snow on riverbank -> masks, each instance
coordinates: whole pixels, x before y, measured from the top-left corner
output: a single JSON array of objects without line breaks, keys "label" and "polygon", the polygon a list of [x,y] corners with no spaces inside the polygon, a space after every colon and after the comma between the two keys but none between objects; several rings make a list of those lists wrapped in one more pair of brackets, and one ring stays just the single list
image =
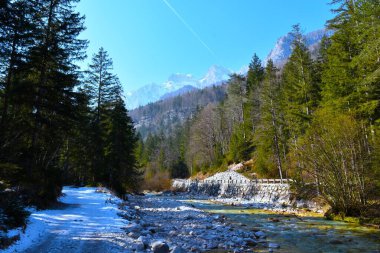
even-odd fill
[{"label": "snow on riverbank", "polygon": [[59,199],[62,203],[59,209],[53,210],[49,210],[33,211],[30,217],[26,231],[20,234],[20,240],[4,251],[5,253],[16,252],[81,252],[90,250],[94,248],[94,252],[122,252],[126,243],[124,234],[121,229],[127,222],[117,215],[118,210],[117,205],[110,203],[110,200],[119,200],[108,193],[97,193],[95,188],[84,187],[80,188],[64,187],[63,192],[64,196]]},{"label": "snow on riverbank", "polygon": [[[209,214],[193,207],[189,204],[170,196],[161,195],[129,196],[129,200],[124,203],[119,199],[106,192],[97,192],[96,188],[82,187],[84,188],[64,187],[63,191],[64,195],[60,200],[62,204],[59,209],[52,210],[32,211],[25,233],[20,233],[20,240],[4,251],[5,253],[18,252],[34,253],[75,252],[89,252],[93,253],[108,252],[112,253],[127,252],[156,252],[169,253],[169,247],[172,253],[185,252],[203,252],[213,249],[224,249],[235,252],[244,252],[257,245],[264,247],[268,245],[265,238],[265,234],[259,231],[252,231],[243,227],[229,224],[223,216]],[[161,247],[161,251],[156,250]]]}]

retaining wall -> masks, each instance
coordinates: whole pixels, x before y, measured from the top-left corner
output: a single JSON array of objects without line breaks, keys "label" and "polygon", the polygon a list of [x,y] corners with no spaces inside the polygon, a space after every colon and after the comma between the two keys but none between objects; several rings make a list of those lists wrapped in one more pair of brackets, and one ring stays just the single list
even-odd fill
[{"label": "retaining wall", "polygon": [[215,197],[230,198],[242,198],[258,203],[282,203],[289,204],[291,192],[289,183],[291,180],[264,179],[252,180],[188,180],[174,179],[171,186],[176,190],[181,191],[185,191],[194,194],[201,194]]}]

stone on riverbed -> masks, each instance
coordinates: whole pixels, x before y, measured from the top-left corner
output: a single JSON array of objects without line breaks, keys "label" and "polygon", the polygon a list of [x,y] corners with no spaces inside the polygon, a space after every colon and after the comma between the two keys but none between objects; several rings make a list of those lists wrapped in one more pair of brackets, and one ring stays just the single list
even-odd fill
[{"label": "stone on riverbed", "polygon": [[149,246],[149,241],[146,237],[142,236],[140,236],[137,240],[138,242],[143,244],[144,246],[144,248]]},{"label": "stone on riverbed", "polygon": [[268,246],[270,248],[280,248],[280,245],[276,243],[269,243]]},{"label": "stone on riverbed", "polygon": [[248,238],[244,240],[246,242],[247,246],[253,247],[257,245],[259,243],[257,241],[249,238]]},{"label": "stone on riverbed", "polygon": [[186,253],[186,252],[182,247],[176,246],[169,252],[172,253]]},{"label": "stone on riverbed", "polygon": [[153,253],[167,253],[171,252],[169,251],[169,247],[165,242],[159,241],[157,241],[152,244],[152,249]]},{"label": "stone on riverbed", "polygon": [[258,231],[253,234],[258,238],[266,238],[266,234],[265,233],[261,231]]},{"label": "stone on riverbed", "polygon": [[136,250],[139,251],[143,251],[145,249],[145,245],[141,242],[138,241],[136,244]]}]

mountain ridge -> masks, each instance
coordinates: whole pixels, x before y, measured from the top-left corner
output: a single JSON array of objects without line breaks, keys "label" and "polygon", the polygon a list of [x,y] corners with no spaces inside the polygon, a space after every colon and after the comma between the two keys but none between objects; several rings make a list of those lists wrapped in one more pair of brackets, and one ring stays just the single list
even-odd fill
[{"label": "mountain ridge", "polygon": [[[290,56],[292,51],[292,43],[294,39],[292,33],[290,32],[285,35],[280,37],[277,41],[273,48],[266,58],[265,63],[270,59],[272,59],[275,65],[280,68],[284,66],[287,60]],[[316,55],[319,49],[320,42],[324,36],[330,37],[333,33],[333,31],[322,28],[308,33],[303,35],[304,43],[308,48],[313,58]]]},{"label": "mountain ridge", "polygon": [[234,72],[222,66],[212,65],[208,70],[203,77],[199,78],[199,79],[190,74],[185,74],[179,73],[173,74],[169,76],[167,81],[161,84],[153,83],[144,86],[132,92],[127,93],[126,102],[128,109],[135,109],[141,106],[164,99],[169,97],[174,96],[180,95],[189,91],[191,86],[195,89],[201,89],[215,85],[219,85],[224,81],[228,80],[229,76]]},{"label": "mountain ridge", "polygon": [[[212,65],[205,74],[201,78],[197,78],[190,74],[176,73],[170,75],[166,81],[160,84],[156,83],[151,83],[131,92],[128,92],[126,98],[126,103],[129,110],[132,110],[151,103],[184,94],[192,90],[201,89],[215,85],[219,85],[228,80],[230,75],[235,72],[222,66],[216,65]],[[289,32],[278,39],[273,48],[266,58],[264,64],[270,59],[272,59],[277,67],[282,68],[291,54],[292,48],[292,43],[294,39],[291,32]],[[319,49],[320,42],[324,35],[328,37],[333,34],[333,31],[322,28],[308,33],[303,36],[306,45],[310,51],[312,58],[316,56]],[[244,66],[238,71],[236,73],[244,75],[248,72],[248,66]]]}]

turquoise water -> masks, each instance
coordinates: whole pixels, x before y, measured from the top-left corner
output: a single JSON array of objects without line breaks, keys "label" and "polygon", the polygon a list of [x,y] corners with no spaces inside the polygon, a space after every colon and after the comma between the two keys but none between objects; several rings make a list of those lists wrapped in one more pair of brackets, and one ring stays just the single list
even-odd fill
[{"label": "turquoise water", "polygon": [[[252,230],[259,230],[266,233],[268,242],[278,243],[281,247],[277,249],[273,249],[273,252],[292,252],[296,253],[303,252],[329,252],[333,253],[338,252],[375,252],[380,253],[380,230],[343,222],[326,220],[322,217],[299,217],[278,214],[260,209],[255,209],[217,204],[206,201],[202,201],[190,200],[192,204],[201,209],[211,213],[216,213],[225,215],[231,223],[237,226],[244,226],[245,229]],[[259,248],[254,252],[268,252],[268,248]]]}]

